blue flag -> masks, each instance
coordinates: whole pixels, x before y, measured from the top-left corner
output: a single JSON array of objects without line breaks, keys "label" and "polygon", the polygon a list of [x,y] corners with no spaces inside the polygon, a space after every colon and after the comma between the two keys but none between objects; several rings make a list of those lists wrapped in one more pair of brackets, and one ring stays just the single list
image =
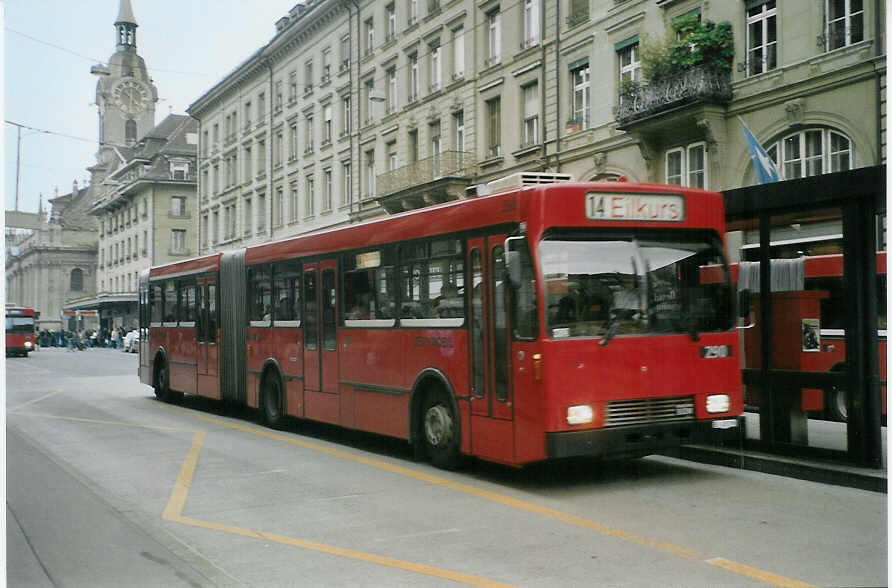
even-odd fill
[{"label": "blue flag", "polygon": [[738,115],[738,119],[742,125],[751,155],[754,166],[759,177],[760,183],[767,183],[779,181],[779,172],[774,162],[748,128],[741,118]]}]

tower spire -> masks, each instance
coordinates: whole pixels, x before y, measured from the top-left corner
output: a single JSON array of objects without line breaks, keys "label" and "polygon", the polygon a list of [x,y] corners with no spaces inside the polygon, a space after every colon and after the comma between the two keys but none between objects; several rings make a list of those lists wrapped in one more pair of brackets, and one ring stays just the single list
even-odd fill
[{"label": "tower spire", "polygon": [[119,11],[115,24],[117,39],[116,43],[118,51],[125,50],[135,50],[136,46],[136,29],[138,25],[134,16],[130,0],[120,0]]}]

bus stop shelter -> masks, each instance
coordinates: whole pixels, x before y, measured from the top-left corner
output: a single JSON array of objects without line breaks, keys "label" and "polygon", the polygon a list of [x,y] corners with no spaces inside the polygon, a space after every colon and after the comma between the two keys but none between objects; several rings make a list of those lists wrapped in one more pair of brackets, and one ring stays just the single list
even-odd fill
[{"label": "bus stop shelter", "polygon": [[[758,231],[761,293],[758,320],[761,326],[760,368],[743,369],[743,383],[760,389],[759,411],[760,449],[770,452],[798,455],[813,453],[811,449],[796,442],[796,430],[804,426],[804,415],[795,409],[797,395],[802,388],[827,389],[832,386],[843,386],[847,392],[848,418],[846,432],[847,451],[841,456],[854,465],[873,468],[882,468],[882,404],[878,354],[878,317],[876,253],[878,249],[877,215],[886,213],[886,166],[874,166],[724,191],[728,231]],[[846,303],[845,322],[845,369],[841,371],[804,371],[775,368],[772,364],[771,236],[773,229],[816,218],[842,220],[843,286]]]}]

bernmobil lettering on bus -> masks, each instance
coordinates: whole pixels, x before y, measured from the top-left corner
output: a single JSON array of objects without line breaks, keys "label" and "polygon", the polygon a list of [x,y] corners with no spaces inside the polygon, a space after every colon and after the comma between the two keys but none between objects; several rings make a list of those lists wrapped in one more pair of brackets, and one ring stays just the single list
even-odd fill
[{"label": "bernmobil lettering on bus", "polygon": [[684,221],[684,198],[678,195],[634,194],[624,194],[589,192],[586,196],[586,216],[592,220]]}]

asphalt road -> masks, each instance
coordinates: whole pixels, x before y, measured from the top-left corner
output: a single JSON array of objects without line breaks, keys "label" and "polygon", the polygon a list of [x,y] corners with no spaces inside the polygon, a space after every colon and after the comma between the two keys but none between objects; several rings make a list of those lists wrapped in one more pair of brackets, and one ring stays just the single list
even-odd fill
[{"label": "asphalt road", "polygon": [[457,472],[444,472],[414,461],[407,445],[400,441],[295,420],[286,431],[272,431],[254,423],[251,410],[228,415],[214,402],[188,398],[180,405],[161,404],[136,378],[136,357],[111,350],[66,351],[49,348],[24,359],[7,358],[7,576],[9,586],[443,586],[460,584],[538,586],[875,586],[887,584],[886,495],[661,457],[607,464],[580,462],[543,465],[517,470],[476,462]]}]

